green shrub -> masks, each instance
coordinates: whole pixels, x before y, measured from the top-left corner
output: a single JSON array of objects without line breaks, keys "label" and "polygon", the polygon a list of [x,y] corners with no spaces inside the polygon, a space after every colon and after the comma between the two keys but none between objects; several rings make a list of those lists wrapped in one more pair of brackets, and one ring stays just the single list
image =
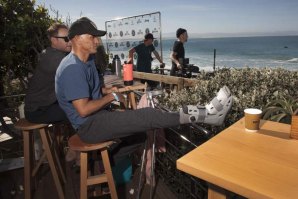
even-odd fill
[{"label": "green shrub", "polygon": [[232,124],[244,116],[243,110],[246,108],[253,107],[263,109],[270,102],[277,99],[281,94],[286,98],[291,97],[297,98],[298,94],[298,71],[291,71],[279,68],[250,68],[245,68],[240,69],[230,68],[224,68],[217,71],[212,75],[204,72],[200,73],[198,78],[201,82],[194,87],[182,90],[178,92],[174,92],[167,94],[164,98],[160,100],[163,105],[172,110],[177,110],[182,104],[198,104],[196,103],[204,104],[208,103],[216,94],[221,87],[225,85],[229,87],[233,95],[234,103],[231,111],[226,118],[225,126]]},{"label": "green shrub", "polygon": [[278,95],[278,99],[272,101],[268,103],[263,111],[263,119],[286,123],[290,124],[291,123],[291,119],[293,114],[298,111],[298,98],[296,98],[296,99],[289,96],[287,98],[282,95],[281,96],[280,98]]}]

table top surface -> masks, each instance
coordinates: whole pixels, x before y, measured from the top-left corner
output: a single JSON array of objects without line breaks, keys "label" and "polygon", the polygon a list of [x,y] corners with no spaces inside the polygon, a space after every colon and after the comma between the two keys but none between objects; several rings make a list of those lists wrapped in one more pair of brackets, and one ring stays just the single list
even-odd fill
[{"label": "table top surface", "polygon": [[114,86],[118,87],[119,92],[131,91],[136,90],[142,89],[146,89],[147,85],[142,83],[138,81],[134,81],[133,84],[134,85],[126,86],[125,87],[123,80],[117,76],[115,75],[107,75],[105,76],[104,77],[104,82],[107,87],[111,87]]},{"label": "table top surface", "polygon": [[244,117],[237,122],[211,139],[177,160],[177,168],[187,173],[207,181],[218,186],[249,198],[298,198],[298,140],[289,138],[290,130],[290,125],[269,121],[261,120],[260,129],[258,132],[246,132],[244,126]]}]

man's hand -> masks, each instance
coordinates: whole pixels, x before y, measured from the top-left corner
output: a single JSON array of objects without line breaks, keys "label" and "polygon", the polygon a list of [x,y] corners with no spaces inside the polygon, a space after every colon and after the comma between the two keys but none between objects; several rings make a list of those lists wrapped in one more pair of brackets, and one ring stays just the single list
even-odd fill
[{"label": "man's hand", "polygon": [[177,67],[180,71],[182,69],[182,65],[179,63],[178,65],[177,63]]},{"label": "man's hand", "polygon": [[115,100],[123,104],[125,107],[125,109],[127,105],[126,100],[126,99],[122,93],[118,92],[114,92],[112,93],[113,95]]},{"label": "man's hand", "polygon": [[102,88],[102,93],[105,95],[109,94],[113,92],[119,92],[118,88],[114,86],[109,88],[104,87],[106,88]]},{"label": "man's hand", "polygon": [[114,86],[110,88],[110,92],[119,92],[118,87]]}]

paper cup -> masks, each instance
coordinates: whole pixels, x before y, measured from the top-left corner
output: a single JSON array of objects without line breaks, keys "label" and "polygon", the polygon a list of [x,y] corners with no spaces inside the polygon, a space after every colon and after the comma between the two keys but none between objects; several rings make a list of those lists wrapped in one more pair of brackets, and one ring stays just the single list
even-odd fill
[{"label": "paper cup", "polygon": [[246,131],[253,132],[254,132],[258,131],[260,126],[260,122],[262,111],[259,109],[251,108],[249,108],[244,110],[245,116],[245,127]]}]

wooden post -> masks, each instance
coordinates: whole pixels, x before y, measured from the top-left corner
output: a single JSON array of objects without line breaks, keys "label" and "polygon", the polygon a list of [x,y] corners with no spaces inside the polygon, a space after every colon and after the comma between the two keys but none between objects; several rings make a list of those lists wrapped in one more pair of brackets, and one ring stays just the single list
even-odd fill
[{"label": "wooden post", "polygon": [[214,49],[214,61],[213,68],[215,72],[215,67],[216,53],[216,49]]}]

